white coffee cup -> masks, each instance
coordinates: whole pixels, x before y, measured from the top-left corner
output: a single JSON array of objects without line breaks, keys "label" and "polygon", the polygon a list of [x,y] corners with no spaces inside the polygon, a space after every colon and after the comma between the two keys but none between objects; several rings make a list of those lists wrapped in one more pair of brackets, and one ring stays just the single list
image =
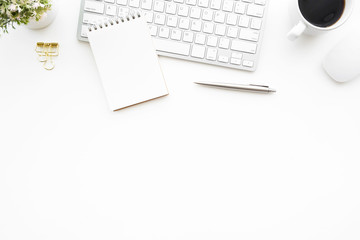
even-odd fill
[{"label": "white coffee cup", "polygon": [[305,19],[305,18],[301,12],[299,5],[299,0],[289,0],[290,6],[289,5],[290,13],[293,20],[296,24],[292,29],[287,35],[288,39],[294,41],[304,33],[305,34],[314,35],[336,29],[342,25],[347,21],[351,14],[354,7],[354,0],[345,0],[345,7],[342,15],[338,21],[334,24],[330,26],[326,27],[321,27],[314,25]]}]

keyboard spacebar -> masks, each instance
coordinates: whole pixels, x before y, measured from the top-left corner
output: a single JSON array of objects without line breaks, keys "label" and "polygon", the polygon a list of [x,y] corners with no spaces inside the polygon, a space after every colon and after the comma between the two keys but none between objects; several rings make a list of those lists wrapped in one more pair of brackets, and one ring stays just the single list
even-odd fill
[{"label": "keyboard spacebar", "polygon": [[181,55],[188,56],[190,51],[190,44],[186,44],[184,43],[171,41],[167,40],[157,39],[153,39],[154,41],[155,46],[156,50],[165,52],[170,53],[178,54]]}]

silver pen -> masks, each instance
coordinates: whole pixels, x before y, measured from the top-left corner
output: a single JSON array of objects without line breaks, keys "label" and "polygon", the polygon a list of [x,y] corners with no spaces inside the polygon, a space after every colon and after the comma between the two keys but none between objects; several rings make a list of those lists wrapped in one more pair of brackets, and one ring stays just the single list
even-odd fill
[{"label": "silver pen", "polygon": [[272,93],[276,92],[276,90],[271,88],[268,86],[259,85],[251,84],[247,85],[231,83],[224,83],[214,82],[196,81],[198,82],[193,82],[200,85],[202,85],[211,86],[224,88],[240,90],[247,91],[265,93]]}]

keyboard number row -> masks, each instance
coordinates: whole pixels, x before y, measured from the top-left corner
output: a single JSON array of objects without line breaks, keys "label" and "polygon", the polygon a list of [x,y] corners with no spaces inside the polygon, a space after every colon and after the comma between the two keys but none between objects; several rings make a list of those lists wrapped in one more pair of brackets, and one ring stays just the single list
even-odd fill
[{"label": "keyboard number row", "polygon": [[[174,15],[177,14],[181,16],[188,16],[190,13],[190,17],[196,18],[200,18],[201,13],[203,9],[199,7],[190,7],[186,5],[180,5],[170,2],[158,1],[158,0],[153,3],[152,0],[142,0],[141,8],[145,10],[153,10],[157,12],[163,12]],[[224,2],[223,11],[219,11],[220,13],[229,12],[234,12],[238,14],[247,14],[247,15],[260,18],[263,17],[264,11],[264,6],[253,4],[248,5],[243,2],[235,2],[231,0],[225,0]],[[101,14],[105,13],[111,16],[115,16],[117,11],[117,5],[105,5],[104,3],[96,1],[90,1],[85,1],[84,10],[90,12]],[[136,8],[140,8],[140,0],[129,0],[129,5],[127,5],[127,0],[118,0],[117,3],[121,5]],[[212,5],[216,6],[218,5],[217,1],[212,1]],[[211,7],[211,9],[216,10],[222,10],[216,7]],[[213,10],[207,9],[203,10],[208,12]],[[200,2],[205,0],[198,0],[200,5]]]}]

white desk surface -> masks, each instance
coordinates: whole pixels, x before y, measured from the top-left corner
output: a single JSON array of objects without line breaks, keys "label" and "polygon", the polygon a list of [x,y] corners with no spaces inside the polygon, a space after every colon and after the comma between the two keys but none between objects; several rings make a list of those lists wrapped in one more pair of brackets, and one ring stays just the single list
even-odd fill
[{"label": "white desk surface", "polygon": [[[170,92],[169,96],[114,113],[109,112],[89,45],[78,41],[76,35],[80,0],[61,0],[57,20],[45,30],[34,31],[21,27],[0,39],[0,236],[1,240],[143,239],[160,240],[204,239],[299,240],[360,239],[360,192],[360,149],[360,80],[342,84],[335,83],[321,69],[321,60],[333,46],[360,23],[360,4],[356,9],[350,21],[342,28],[316,38],[305,37],[295,42],[288,41],[285,36],[291,26],[287,9],[287,0],[271,0],[269,13],[259,67],[254,74],[162,57],[161,62]],[[196,80],[204,80],[249,83],[265,83],[278,90],[277,94],[263,95],[201,87],[192,83]],[[48,72],[37,61],[34,48],[37,41],[56,41],[61,44],[60,55],[56,60],[56,70]]]}]

